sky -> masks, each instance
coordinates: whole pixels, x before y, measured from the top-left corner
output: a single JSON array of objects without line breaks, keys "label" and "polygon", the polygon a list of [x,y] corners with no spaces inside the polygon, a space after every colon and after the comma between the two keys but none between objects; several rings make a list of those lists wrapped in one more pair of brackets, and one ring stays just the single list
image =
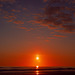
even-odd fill
[{"label": "sky", "polygon": [[[44,66],[51,66],[49,67],[56,66],[70,66],[74,67],[75,65],[75,0],[0,0],[0,66],[37,66],[35,65]],[[39,61],[36,60],[36,56],[38,55],[39,57]]]}]

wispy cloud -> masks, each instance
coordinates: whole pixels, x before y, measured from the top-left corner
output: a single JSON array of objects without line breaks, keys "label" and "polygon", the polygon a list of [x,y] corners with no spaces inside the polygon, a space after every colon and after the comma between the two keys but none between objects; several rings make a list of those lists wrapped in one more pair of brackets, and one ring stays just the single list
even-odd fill
[{"label": "wispy cloud", "polygon": [[74,14],[75,10],[75,1],[73,0],[49,0],[49,2],[46,8],[44,8],[44,14],[43,12],[41,16],[41,13],[40,15],[37,19],[37,21],[33,21],[34,23],[38,23],[45,26],[48,26],[49,29],[58,29],[58,31],[63,32],[61,31],[68,33],[70,32],[73,33],[75,32],[75,15],[74,17],[75,13]]},{"label": "wispy cloud", "polygon": [[17,20],[19,21],[15,21],[12,23],[19,24],[25,24],[23,23],[25,22],[21,21]]},{"label": "wispy cloud", "polygon": [[49,0],[44,0],[42,1],[47,2]]},{"label": "wispy cloud", "polygon": [[[51,31],[55,31],[55,33],[58,33],[59,32],[59,33],[75,33],[75,6],[74,5],[75,4],[75,1],[74,0],[42,0],[43,2],[47,2],[48,3],[47,6],[45,8],[43,8],[43,10],[41,9],[41,11],[39,11],[40,13],[33,13],[31,14],[31,12],[30,12],[31,10],[27,10],[27,8],[22,6],[22,4],[21,5],[18,5],[18,3],[17,2],[19,2],[17,0],[0,0],[0,2],[2,2],[3,4],[0,4],[0,7],[1,7],[1,12],[2,12],[3,16],[4,19],[6,19],[7,22],[11,22],[15,24],[15,26],[18,26],[16,28],[23,29],[24,30],[25,29],[26,31],[31,31],[31,30],[39,30],[40,29],[42,31],[43,29],[40,28],[45,28],[45,27],[48,28],[48,31],[50,29]],[[56,39],[56,37],[66,37],[62,35],[52,35],[52,37],[47,37],[47,40],[50,40],[50,39]],[[3,2],[6,2],[7,3],[8,2],[8,5],[5,7],[5,5],[3,6],[4,3]],[[13,6],[14,4],[10,4],[10,3],[13,3],[16,2],[15,5],[16,7],[14,8],[14,6]],[[23,26],[19,26],[19,25],[23,25]],[[8,8],[8,5],[9,5],[9,8]],[[29,15],[28,17],[27,15]],[[29,23],[31,24],[29,25]],[[29,26],[27,26],[28,24]],[[54,34],[54,33],[51,33]],[[41,11],[43,11],[41,12]],[[33,18],[35,18],[33,19]],[[25,23],[27,23],[25,24]],[[30,25],[32,25],[30,26]],[[16,4],[17,3],[17,4]],[[45,3],[46,4],[46,3]]]},{"label": "wispy cloud", "polygon": [[67,36],[59,35],[53,35],[56,37],[65,37]]},{"label": "wispy cloud", "polygon": [[46,42],[50,42],[50,40],[43,40]]},{"label": "wispy cloud", "polygon": [[21,12],[21,10],[17,10],[13,9],[10,11],[15,12]]},{"label": "wispy cloud", "polygon": [[0,4],[0,7],[3,7],[3,4]]},{"label": "wispy cloud", "polygon": [[17,0],[0,0],[0,2],[6,2],[13,3]]},{"label": "wispy cloud", "polygon": [[19,26],[16,28],[23,29],[28,29],[25,27],[19,27]]}]

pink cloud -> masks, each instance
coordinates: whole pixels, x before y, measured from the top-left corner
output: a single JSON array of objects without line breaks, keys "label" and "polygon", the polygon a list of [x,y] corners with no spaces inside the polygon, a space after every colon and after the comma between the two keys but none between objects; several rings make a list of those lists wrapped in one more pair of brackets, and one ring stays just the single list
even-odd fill
[{"label": "pink cloud", "polygon": [[51,40],[45,40],[45,42],[49,42]]},{"label": "pink cloud", "polygon": [[26,10],[28,8],[23,8],[23,10]]},{"label": "pink cloud", "polygon": [[19,24],[24,24],[24,22],[22,21],[15,21],[12,23]]},{"label": "pink cloud", "polygon": [[53,36],[60,37],[65,37],[67,36],[59,35],[55,35]]},{"label": "pink cloud", "polygon": [[7,22],[13,22],[16,18],[16,16],[12,15],[8,15],[3,17],[5,19],[7,19]]},{"label": "pink cloud", "polygon": [[44,0],[42,1],[47,2],[49,0]]},{"label": "pink cloud", "polygon": [[10,19],[12,20],[8,20],[7,22],[12,22],[14,20]]},{"label": "pink cloud", "polygon": [[[64,31],[62,32],[68,32],[66,33],[70,32],[73,33],[71,32],[75,32],[75,21],[74,23],[75,19],[75,16],[72,15],[75,15],[74,13],[75,11],[75,7],[73,5],[75,4],[71,4],[71,6],[69,6],[70,3],[74,3],[74,1],[72,0],[68,1],[70,0],[50,0],[48,3],[47,7],[44,8],[44,14],[43,12],[41,16],[41,14],[36,17],[35,16],[36,22],[35,20],[31,22],[34,24],[35,23],[45,26],[48,26],[49,29],[56,29],[60,30],[60,32]],[[51,6],[51,4],[55,4],[54,5],[57,3],[61,5],[62,6]],[[65,3],[67,4],[64,4]]]},{"label": "pink cloud", "polygon": [[48,37],[48,39],[57,39],[54,37]]},{"label": "pink cloud", "polygon": [[54,30],[55,32],[64,33],[75,33],[74,31],[70,32],[72,31],[68,31],[63,29],[61,30]]},{"label": "pink cloud", "polygon": [[17,0],[0,0],[2,2],[6,2],[13,3]]},{"label": "pink cloud", "polygon": [[3,4],[0,4],[0,7],[3,7]]},{"label": "pink cloud", "polygon": [[16,28],[23,29],[28,29],[25,27],[18,27]]},{"label": "pink cloud", "polygon": [[21,10],[17,10],[13,9],[10,11],[17,12],[21,12]]}]

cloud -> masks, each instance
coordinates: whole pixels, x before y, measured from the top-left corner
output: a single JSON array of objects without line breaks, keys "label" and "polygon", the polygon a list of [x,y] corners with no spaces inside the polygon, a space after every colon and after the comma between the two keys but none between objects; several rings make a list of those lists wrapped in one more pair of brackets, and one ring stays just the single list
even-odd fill
[{"label": "cloud", "polygon": [[48,25],[48,28],[51,29],[57,29],[57,27],[52,25]]},{"label": "cloud", "polygon": [[3,4],[0,4],[0,7],[3,7]]},{"label": "cloud", "polygon": [[12,22],[14,20],[10,19],[12,20],[8,20],[7,22]]},{"label": "cloud", "polygon": [[67,31],[71,32],[75,30],[75,25],[71,25],[73,24],[69,25],[62,25],[63,28]]},{"label": "cloud", "polygon": [[25,27],[18,27],[16,28],[23,29],[28,29]]},{"label": "cloud", "polygon": [[49,0],[43,0],[43,2],[47,2]]},{"label": "cloud", "polygon": [[65,37],[67,36],[59,35],[53,35],[56,37]]},{"label": "cloud", "polygon": [[50,42],[50,40],[45,40],[45,42]]},{"label": "cloud", "polygon": [[23,10],[27,10],[27,8],[23,8]]},{"label": "cloud", "polygon": [[34,24],[38,23],[36,24],[43,23],[41,21],[31,20],[26,22]]},{"label": "cloud", "polygon": [[21,12],[21,10],[17,10],[13,9],[10,11],[15,12]]},{"label": "cloud", "polygon": [[6,19],[14,19],[18,18],[14,15],[8,15],[3,17]]},{"label": "cloud", "polygon": [[16,16],[14,15],[9,15],[5,16],[2,18],[7,19],[7,22],[13,22],[16,18]]},{"label": "cloud", "polygon": [[72,3],[75,3],[75,0],[72,0]]},{"label": "cloud", "polygon": [[0,0],[0,2],[6,2],[13,3],[17,0]]},{"label": "cloud", "polygon": [[12,23],[19,24],[24,24],[24,22],[22,21],[15,21]]},{"label": "cloud", "polygon": [[6,16],[2,17],[5,19],[9,19],[10,18]]},{"label": "cloud", "polygon": [[[25,20],[27,20],[26,17],[29,13],[26,12],[29,12],[26,7],[21,4],[17,4],[20,2],[17,0],[0,0],[0,8],[1,12],[0,13],[2,16],[5,21],[6,19],[6,22],[10,22],[14,24],[12,25],[17,28],[20,29],[25,29],[26,31],[30,31],[34,29],[29,27],[27,28],[26,29],[27,26],[26,24],[26,27],[24,27],[22,26],[24,24],[24,20],[26,22]],[[21,26],[20,26],[18,25],[22,25]],[[22,1],[22,3],[23,3],[23,2]],[[12,5],[12,3],[13,3],[13,4]],[[25,12],[25,10],[26,10],[26,11]],[[16,26],[14,26],[14,25],[15,25]]]},{"label": "cloud", "polygon": [[75,15],[74,17],[75,13],[74,14],[75,10],[75,8],[74,4],[75,6],[75,1],[73,0],[49,0],[48,4],[47,5],[44,9],[44,13],[43,11],[42,16],[41,14],[37,16],[39,17],[36,18],[37,21],[33,21],[34,23],[38,23],[45,26],[48,26],[49,29],[58,29],[58,31],[63,32],[67,32],[65,33],[72,32],[70,33],[75,32]]},{"label": "cloud", "polygon": [[75,33],[75,31],[70,32],[72,31],[68,31],[63,29],[61,30],[54,30],[55,32],[64,33]]},{"label": "cloud", "polygon": [[52,37],[48,37],[48,39],[56,39],[58,38]]}]

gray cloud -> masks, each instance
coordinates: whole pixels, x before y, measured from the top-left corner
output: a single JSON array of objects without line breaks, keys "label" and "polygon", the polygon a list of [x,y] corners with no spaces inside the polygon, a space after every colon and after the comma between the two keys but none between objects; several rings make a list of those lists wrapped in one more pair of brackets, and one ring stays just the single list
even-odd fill
[{"label": "gray cloud", "polygon": [[17,0],[0,0],[0,2],[6,2],[13,3]]},{"label": "gray cloud", "polygon": [[48,4],[44,9],[44,14],[43,12],[41,16],[41,13],[36,23],[45,24],[47,26],[48,26],[49,29],[58,29],[58,31],[63,32],[61,31],[66,32],[72,32],[70,33],[75,32],[75,1],[73,0],[48,0]]}]

